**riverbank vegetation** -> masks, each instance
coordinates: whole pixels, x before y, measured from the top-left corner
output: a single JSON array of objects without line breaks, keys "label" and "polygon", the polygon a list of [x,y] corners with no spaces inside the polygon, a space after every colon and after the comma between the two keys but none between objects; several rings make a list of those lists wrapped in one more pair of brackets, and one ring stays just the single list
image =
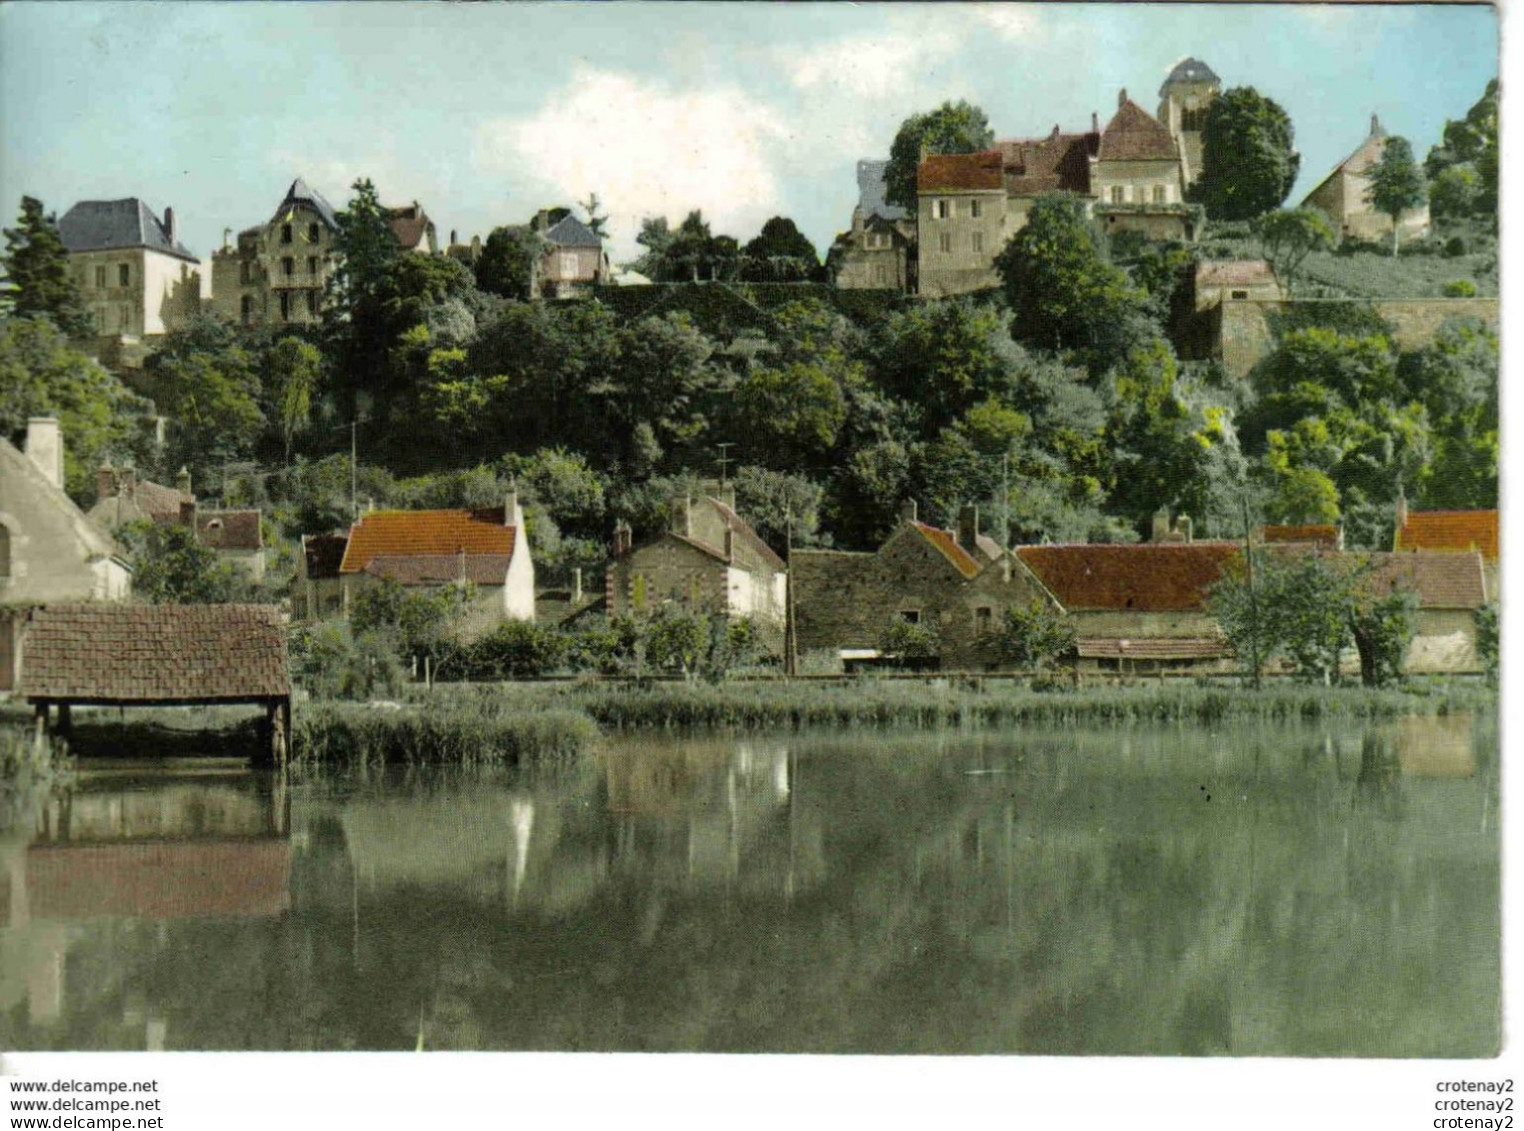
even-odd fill
[{"label": "riverbank vegetation", "polygon": [[69,784],[73,774],[73,761],[64,742],[53,738],[40,738],[29,728],[0,725],[0,832],[8,829],[32,806],[52,792]]}]

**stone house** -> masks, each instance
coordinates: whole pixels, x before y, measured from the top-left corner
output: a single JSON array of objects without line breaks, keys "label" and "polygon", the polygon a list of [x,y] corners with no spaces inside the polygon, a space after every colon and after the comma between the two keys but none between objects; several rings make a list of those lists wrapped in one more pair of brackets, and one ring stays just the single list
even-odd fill
[{"label": "stone house", "polygon": [[607,284],[611,276],[610,264],[600,237],[585,224],[569,214],[552,225],[544,222],[549,218],[542,212],[531,226],[546,244],[535,279],[536,296],[555,298],[574,297],[587,287]]},{"label": "stone house", "polygon": [[1415,637],[1409,645],[1405,669],[1411,673],[1474,673],[1483,670],[1477,647],[1477,614],[1489,597],[1480,551],[1414,550],[1405,552],[1363,554],[1360,558],[1371,565],[1369,585],[1377,596],[1403,589],[1416,593],[1419,600]]},{"label": "stone house", "polygon": [[906,208],[887,203],[885,177],[888,162],[881,160],[860,160],[857,164],[859,199],[853,210],[851,230],[838,237],[832,258],[835,286],[844,289],[891,289],[907,293],[915,290],[915,257],[916,224]]},{"label": "stone house", "polygon": [[268,222],[239,232],[235,246],[226,245],[212,256],[212,307],[220,316],[243,325],[309,326],[320,319],[323,293],[333,266],[333,242],[338,230],[337,215],[330,202],[300,178],[295,179]]},{"label": "stone house", "polygon": [[198,543],[216,552],[220,561],[233,565],[254,583],[264,580],[266,566],[260,509],[202,509],[190,489],[190,475],[183,468],[173,489],[139,477],[134,469],[105,466],[97,471],[97,501],[87,514],[101,529],[114,530],[129,523],[143,520],[166,525],[184,525],[194,530]]},{"label": "stone house", "polygon": [[917,168],[918,293],[926,296],[939,297],[998,287],[1001,281],[993,263],[1006,241],[1006,194],[1002,155],[998,148],[975,153],[927,156]]},{"label": "stone house", "polygon": [[23,452],[0,437],[0,691],[12,690],[20,673],[19,635],[25,610],[38,605],[61,602],[124,601],[130,595],[131,571],[115,541],[86,517],[63,490],[63,442],[57,418],[39,417],[29,420]]},{"label": "stone house", "polygon": [[1137,232],[1151,239],[1189,240],[1195,236],[1194,210],[1185,201],[1186,183],[1179,142],[1167,127],[1128,98],[1125,88],[1119,94],[1117,112],[1102,131],[1097,151],[1090,161],[1090,188],[1095,199],[1094,214],[1107,233]]},{"label": "stone house", "polygon": [[427,215],[422,206],[415,200],[409,205],[384,208],[387,222],[399,247],[404,253],[434,255],[439,253],[435,224]]},{"label": "stone house", "polygon": [[979,532],[976,508],[962,510],[957,532],[919,522],[915,502],[906,501],[897,526],[876,552],[795,550],[790,561],[797,651],[805,664],[829,666],[883,660],[882,639],[898,620],[926,626],[934,632],[938,646],[938,666],[944,670],[979,670],[999,664],[991,637],[1007,609],[1037,601],[1056,606],[1052,596],[1019,559]]},{"label": "stone house", "polygon": [[511,492],[502,508],[370,512],[353,525],[347,535],[304,537],[302,557],[292,584],[292,617],[308,621],[347,614],[354,597],[365,588],[389,581],[408,587],[436,588],[454,584],[470,584],[476,595],[466,612],[465,635],[478,635],[507,620],[535,620],[534,566],[517,496]]},{"label": "stone house", "polygon": [[1399,496],[1393,542],[1394,552],[1428,551],[1456,553],[1477,552],[1481,555],[1487,599],[1495,602],[1500,596],[1499,548],[1500,544],[1498,511],[1494,509],[1460,510],[1409,511],[1405,497]]},{"label": "stone house", "polygon": [[58,222],[58,231],[69,258],[69,268],[99,337],[127,341],[168,333],[198,314],[211,282],[198,258],[176,239],[174,210],[166,207],[162,222],[143,200],[133,197],[111,201],[81,201],[69,209]]},{"label": "stone house", "polygon": [[1285,296],[1273,267],[1265,259],[1237,259],[1233,260],[1201,260],[1196,262],[1191,278],[1194,312],[1199,313],[1233,300],[1279,301]]},{"label": "stone house", "polygon": [[1187,58],[1174,67],[1159,90],[1160,104],[1157,118],[1177,141],[1182,165],[1182,179],[1187,189],[1200,177],[1203,164],[1203,147],[1202,132],[1209,109],[1220,93],[1221,81],[1208,65],[1194,58]]},{"label": "stone house", "polygon": [[704,616],[751,619],[763,630],[766,643],[775,648],[781,645],[785,619],[786,564],[735,511],[733,492],[698,497],[682,497],[672,502],[669,529],[638,547],[633,546],[631,530],[623,521],[616,526],[614,556],[605,574],[605,606],[609,616],[649,615],[668,603]]},{"label": "stone house", "polygon": [[[1393,230],[1392,218],[1376,209],[1369,199],[1371,169],[1380,161],[1388,136],[1376,115],[1372,113],[1369,134],[1356,150],[1333,170],[1303,201],[1303,206],[1316,208],[1328,216],[1334,228],[1344,236],[1374,241],[1390,236]],[[1430,213],[1427,202],[1417,208],[1404,211],[1400,218],[1400,234],[1402,238],[1426,235],[1430,227]]]}]

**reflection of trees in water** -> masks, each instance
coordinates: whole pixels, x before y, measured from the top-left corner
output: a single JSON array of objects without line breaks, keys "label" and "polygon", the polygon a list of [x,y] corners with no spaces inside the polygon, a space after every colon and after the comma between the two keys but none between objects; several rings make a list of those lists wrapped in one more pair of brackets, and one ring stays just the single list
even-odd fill
[{"label": "reflection of trees in water", "polygon": [[[1173,729],[1013,737],[958,735],[791,741],[781,758],[763,745],[741,759],[732,743],[666,743],[643,765],[585,767],[486,787],[457,783],[415,795],[301,800],[293,823],[301,837],[288,915],[265,923],[170,923],[163,947],[103,933],[91,943],[107,998],[137,992],[168,1013],[178,1047],[415,1048],[421,1017],[426,1047],[1119,1053],[1477,1055],[1495,1044],[1498,961],[1496,821],[1485,827],[1486,782],[1470,778],[1375,785],[1406,764],[1396,736],[1363,741],[1360,732],[1280,728],[1211,734]],[[93,1047],[112,1011],[69,1026],[77,1047]],[[1483,779],[1496,760],[1478,753]],[[1400,811],[1379,800],[1400,791]]]}]

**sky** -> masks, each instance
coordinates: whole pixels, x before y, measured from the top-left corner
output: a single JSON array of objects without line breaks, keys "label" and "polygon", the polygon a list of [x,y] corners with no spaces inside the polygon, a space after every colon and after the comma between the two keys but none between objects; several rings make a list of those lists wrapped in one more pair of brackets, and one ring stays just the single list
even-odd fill
[{"label": "sky", "polygon": [[748,241],[771,215],[791,216],[822,253],[851,220],[857,159],[885,155],[903,118],[954,98],[984,108],[998,138],[1086,128],[1094,111],[1106,122],[1122,88],[1153,114],[1163,78],[1182,57],[1202,58],[1229,87],[1250,84],[1288,110],[1303,161],[1294,204],[1365,138],[1373,111],[1421,157],[1438,139],[1446,118],[1461,118],[1497,72],[1498,18],[1491,7],[1450,5],[645,3],[48,3],[19,0],[0,6],[0,214],[13,218],[25,193],[61,214],[76,201],[141,196],[157,213],[173,205],[182,243],[205,257],[232,231],[267,221],[296,175],[342,206],[356,177],[370,176],[387,204],[421,201],[443,240],[528,220],[538,208],[599,197],[609,218],[614,261],[634,258],[641,217],[702,211],[716,230]]}]

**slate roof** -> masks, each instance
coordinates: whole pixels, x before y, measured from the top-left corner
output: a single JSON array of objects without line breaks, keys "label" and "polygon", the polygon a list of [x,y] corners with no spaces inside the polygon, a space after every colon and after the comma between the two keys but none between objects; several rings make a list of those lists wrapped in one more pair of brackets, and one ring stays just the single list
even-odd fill
[{"label": "slate roof", "polygon": [[962,547],[957,543],[955,535],[950,531],[941,529],[919,522],[914,522],[913,525],[925,539],[940,551],[965,578],[972,578],[978,574],[980,567],[974,558]]},{"label": "slate roof", "polygon": [[541,234],[548,243],[564,247],[602,247],[602,241],[588,226],[569,214]]},{"label": "slate roof", "polygon": [[771,549],[759,535],[730,507],[716,498],[707,499],[714,507],[733,534],[745,542],[766,561],[776,569],[785,569],[785,564],[776,552]]},{"label": "slate roof", "polygon": [[80,604],[48,606],[34,611],[23,642],[25,659],[19,691],[21,697],[92,699],[119,701],[207,701],[290,695],[285,631],[279,609],[269,605],[157,605]]},{"label": "slate roof", "polygon": [[261,525],[261,512],[255,509],[198,511],[196,515],[196,527],[197,539],[203,546],[220,551],[257,551],[263,549]]},{"label": "slate roof", "polygon": [[1203,608],[1209,587],[1220,579],[1227,564],[1241,552],[1237,544],[1225,542],[1193,542],[1126,545],[1084,544],[1018,547],[1016,553],[1067,611],[1095,610],[1153,612],[1194,611]]},{"label": "slate roof", "polygon": [[908,214],[907,208],[887,203],[886,195],[887,189],[885,176],[889,162],[885,160],[864,159],[858,161],[856,173],[859,192],[858,209],[863,217],[876,215],[890,221],[904,219]]},{"label": "slate roof", "polygon": [[377,554],[371,559],[362,572],[398,582],[403,585],[443,585],[465,580],[477,585],[498,586],[504,585],[512,554],[468,554]]},{"label": "slate roof", "polygon": [[1202,82],[1221,82],[1219,76],[1205,63],[1192,57],[1188,57],[1176,65],[1170,72],[1160,90],[1160,97],[1166,97],[1170,84],[1177,83]]},{"label": "slate roof", "polygon": [[1010,196],[1033,196],[1048,192],[1065,191],[1086,194],[1090,193],[1089,157],[1096,153],[1100,135],[1093,133],[1065,134],[1056,132],[1041,138],[1001,140],[995,143],[1004,161],[1005,186]]},{"label": "slate roof", "polygon": [[287,908],[291,849],[288,840],[271,839],[250,841],[212,841],[37,845],[27,848],[25,866],[31,916],[46,920],[78,920],[108,917],[158,919],[189,917],[278,915]]},{"label": "slate roof", "polygon": [[272,222],[281,220],[293,205],[307,205],[317,212],[325,224],[332,230],[338,230],[337,215],[332,205],[317,191],[309,187],[303,179],[299,177],[294,180],[272,218]]},{"label": "slate roof", "polygon": [[1478,552],[1420,551],[1400,553],[1375,553],[1368,555],[1373,568],[1370,583],[1375,593],[1384,594],[1399,589],[1408,589],[1418,593],[1421,608],[1444,609],[1477,609],[1486,603],[1486,591],[1481,556]]},{"label": "slate roof", "polygon": [[100,250],[143,248],[196,263],[196,256],[177,241],[171,240],[164,226],[150,208],[137,197],[111,201],[82,201],[70,208],[58,222],[59,234],[66,249],[72,253]]},{"label": "slate roof", "polygon": [[307,579],[337,578],[348,543],[348,535],[329,534],[323,535],[304,536],[303,543]]},{"label": "slate roof", "polygon": [[1485,510],[1459,510],[1409,511],[1406,522],[1396,533],[1394,548],[1399,551],[1419,550],[1450,551],[1478,550],[1489,562],[1499,557],[1499,533],[1498,510]]},{"label": "slate roof", "polygon": [[1125,99],[1102,133],[1097,158],[1102,161],[1178,160],[1179,155],[1175,140],[1167,128],[1130,99]]},{"label": "slate roof", "polygon": [[1271,265],[1265,259],[1237,259],[1233,260],[1204,260],[1197,263],[1195,274],[1196,287],[1277,285],[1278,281]]},{"label": "slate roof", "polygon": [[416,202],[410,205],[385,208],[388,224],[399,246],[404,250],[413,250],[423,241],[431,222],[420,204]]},{"label": "slate roof", "polygon": [[998,148],[977,153],[930,155],[920,163],[917,170],[918,192],[998,190],[1004,188],[1002,155]]},{"label": "slate roof", "polygon": [[462,550],[469,554],[498,554],[511,556],[514,551],[516,528],[503,525],[503,511],[500,507],[481,510],[376,511],[366,515],[352,527],[340,567],[341,574],[363,571],[375,555],[453,555]]},{"label": "slate roof", "polygon": [[1330,549],[1336,549],[1339,541],[1339,532],[1337,526],[1330,524],[1266,524],[1261,529],[1261,541],[1266,544],[1312,544]]}]

